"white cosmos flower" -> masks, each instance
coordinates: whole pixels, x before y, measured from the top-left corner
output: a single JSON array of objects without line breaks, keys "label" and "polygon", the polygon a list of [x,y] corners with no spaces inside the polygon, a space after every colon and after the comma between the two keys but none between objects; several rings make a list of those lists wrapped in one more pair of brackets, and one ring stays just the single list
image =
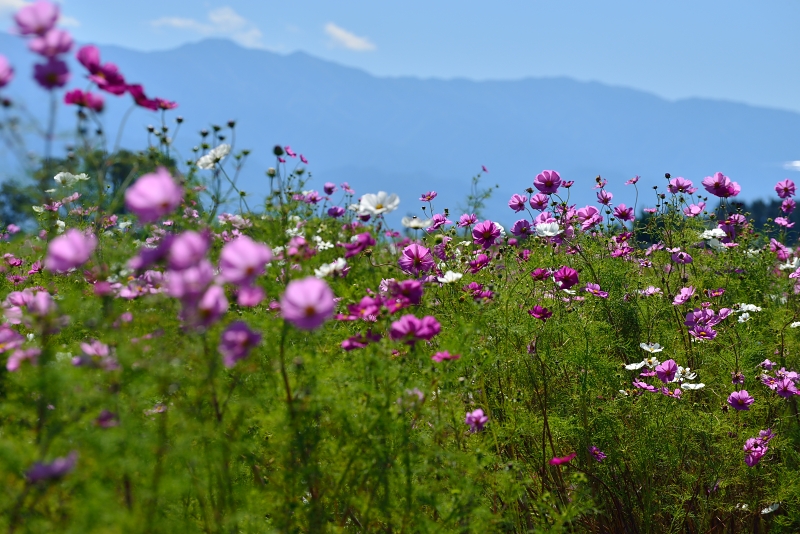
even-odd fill
[{"label": "white cosmos flower", "polygon": [[542,223],[536,224],[535,229],[537,236],[542,237],[553,237],[563,232],[559,227],[558,222],[553,222],[549,223]]},{"label": "white cosmos flower", "polygon": [[741,303],[736,305],[733,312],[758,312],[762,311],[762,308],[751,304]]},{"label": "white cosmos flower", "polygon": [[697,390],[701,389],[705,387],[705,383],[686,383],[681,385],[682,390]]},{"label": "white cosmos flower", "polygon": [[739,323],[743,323],[747,321],[751,318],[750,314],[746,312],[744,312],[739,316],[738,321]]},{"label": "white cosmos flower", "polygon": [[359,214],[365,214],[378,215],[396,210],[399,205],[400,201],[399,197],[395,193],[389,194],[383,191],[380,191],[376,194],[369,193],[362,196],[359,205]]},{"label": "white cosmos flower", "polygon": [[56,220],[57,232],[57,234],[62,234],[65,230],[66,227],[65,222],[59,219],[60,220]]},{"label": "white cosmos flower", "polygon": [[656,343],[641,343],[639,347],[650,353],[655,353],[663,351],[663,347],[660,344]]},{"label": "white cosmos flower", "polygon": [[716,228],[704,231],[701,235],[701,238],[705,240],[715,239],[719,239],[724,238],[727,234],[720,228]]},{"label": "white cosmos flower", "polygon": [[796,257],[785,263],[780,264],[779,267],[780,270],[791,270],[793,271],[800,267],[800,258]]},{"label": "white cosmos flower", "polygon": [[33,211],[37,213],[43,213],[44,209],[42,206],[32,206]]},{"label": "white cosmos flower", "polygon": [[411,217],[406,216],[401,219],[401,222],[404,227],[412,229],[421,229],[426,228],[432,225],[432,219],[422,220],[415,216]]},{"label": "white cosmos flower", "polygon": [[645,366],[646,362],[642,361],[640,362],[629,364],[624,366],[626,370],[636,370],[641,368]]},{"label": "white cosmos flower", "polygon": [[463,274],[448,270],[442,277],[438,277],[437,279],[439,282],[444,284],[457,282],[459,280],[463,277]]},{"label": "white cosmos flower", "polygon": [[791,328],[796,328],[800,327],[800,322],[793,322],[788,326]]},{"label": "white cosmos flower", "polygon": [[681,366],[678,366],[678,369],[672,381],[670,382],[676,382],[695,379],[697,377],[696,373],[692,372],[690,368],[685,368]]},{"label": "white cosmos flower", "polygon": [[79,181],[86,181],[90,179],[84,172],[78,175],[74,175],[70,173],[66,172],[62,172],[55,175],[54,179],[60,186],[65,187],[69,187]]},{"label": "white cosmos flower", "polygon": [[228,144],[222,144],[211,150],[197,161],[197,166],[203,170],[209,170],[213,168],[215,164],[225,158],[231,152],[231,146]]},{"label": "white cosmos flower", "polygon": [[324,264],[317,269],[315,269],[315,276],[320,279],[337,273],[341,274],[347,266],[347,264],[344,258],[339,258],[334,261],[335,262]]}]

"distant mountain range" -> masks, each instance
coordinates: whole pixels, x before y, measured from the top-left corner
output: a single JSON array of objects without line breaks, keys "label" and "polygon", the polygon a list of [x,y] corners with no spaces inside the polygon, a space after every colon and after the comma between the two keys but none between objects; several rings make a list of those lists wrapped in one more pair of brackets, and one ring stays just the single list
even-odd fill
[{"label": "distant mountain range", "polygon": [[[653,201],[651,185],[662,184],[665,171],[696,182],[719,170],[741,184],[745,200],[772,196],[774,183],[793,174],[783,168],[785,162],[800,159],[800,113],[707,99],[689,99],[672,102],[641,91],[563,78],[532,78],[515,81],[476,81],[378,77],[298,52],[286,55],[243,48],[227,40],[211,39],[165,51],[141,52],[100,45],[103,60],[117,63],[129,82],[141,82],[149,95],[178,101],[180,107],[169,115],[186,117],[178,142],[185,156],[199,142],[198,129],[237,119],[237,147],[254,151],[241,181],[245,190],[263,194],[267,187],[264,170],[275,163],[270,151],[276,143],[288,145],[308,158],[316,189],[326,181],[348,181],[360,193],[382,191],[397,192],[402,200],[399,214],[420,213],[418,198],[423,191],[436,190],[441,194],[434,205],[455,211],[468,192],[471,177],[484,165],[490,170],[483,183],[498,186],[487,212],[503,221],[515,220],[506,204],[510,195],[528,188],[541,169],[557,169],[564,179],[576,180],[571,199],[582,204],[594,202],[594,177],[602,174],[617,199],[632,204],[634,191],[622,184],[634,175],[642,175],[640,204]],[[20,38],[0,33],[0,49],[16,67],[17,77],[4,93],[23,100],[36,115],[42,116],[46,105],[45,94],[29,80],[34,58]],[[129,120],[123,144],[142,148],[146,139],[145,125],[159,125],[159,115],[138,109]],[[107,129],[113,132],[132,100],[108,96]],[[83,69],[76,63],[69,87],[84,87]],[[75,120],[62,110],[58,129],[68,134]]]}]

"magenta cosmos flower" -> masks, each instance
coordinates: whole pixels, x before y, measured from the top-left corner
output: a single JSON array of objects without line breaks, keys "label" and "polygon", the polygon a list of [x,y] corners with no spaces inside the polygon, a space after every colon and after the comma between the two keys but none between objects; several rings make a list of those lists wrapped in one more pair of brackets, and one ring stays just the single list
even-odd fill
[{"label": "magenta cosmos flower", "polygon": [[73,470],[77,462],[78,455],[76,451],[72,451],[68,456],[54,459],[51,463],[47,464],[39,462],[35,463],[26,473],[26,477],[30,483],[34,483],[45,480],[61,478]]},{"label": "magenta cosmos flower", "polygon": [[754,398],[750,396],[747,390],[739,390],[741,391],[736,391],[730,394],[727,400],[728,404],[732,407],[737,410],[749,410],[750,405],[754,403]]},{"label": "magenta cosmos flower", "polygon": [[252,331],[245,322],[237,321],[228,326],[221,336],[218,350],[222,356],[224,365],[229,368],[233,367],[238,361],[247,357],[252,349],[261,342],[262,336],[256,332]]},{"label": "magenta cosmos flower", "polygon": [[732,182],[729,177],[725,176],[722,173],[718,172],[712,177],[706,177],[702,182],[703,185],[708,192],[718,197],[723,198],[737,196],[741,190],[741,188],[737,182]]},{"label": "magenta cosmos flower", "polygon": [[537,175],[533,183],[534,187],[542,193],[547,194],[551,194],[556,193],[562,182],[559,174],[553,170],[544,170]]},{"label": "magenta cosmos flower", "polygon": [[786,179],[777,183],[775,189],[778,195],[781,199],[785,199],[794,196],[796,192],[796,187],[794,182],[790,179]]},{"label": "magenta cosmos flower", "polygon": [[411,274],[416,275],[422,272],[430,271],[435,268],[435,263],[430,250],[423,246],[416,244],[412,244],[405,247],[398,262],[401,269]]},{"label": "magenta cosmos flower", "polygon": [[18,10],[14,17],[17,27],[19,33],[23,35],[30,35],[32,34],[42,36],[54,27],[59,17],[59,5],[43,0],[39,0],[31,4],[25,6]]},{"label": "magenta cosmos flower", "polygon": [[489,220],[486,220],[476,225],[472,232],[473,239],[476,244],[480,245],[485,249],[487,249],[494,245],[496,240],[500,237],[501,233],[499,227],[493,222]]},{"label": "magenta cosmos flower", "polygon": [[312,277],[291,281],[281,299],[281,313],[284,319],[300,329],[305,330],[312,330],[317,328],[333,315],[334,307],[334,296],[332,291],[325,281]]},{"label": "magenta cosmos flower", "polygon": [[656,375],[663,383],[667,383],[673,380],[676,374],[678,369],[677,365],[675,361],[671,359],[661,363],[655,368]]},{"label": "magenta cosmos flower", "polygon": [[441,326],[437,320],[432,316],[426,316],[419,320],[415,315],[408,314],[393,322],[390,327],[390,338],[395,341],[404,340],[408,345],[413,345],[419,340],[429,340],[436,336],[441,330]]},{"label": "magenta cosmos flower", "polygon": [[546,308],[538,305],[535,305],[532,309],[527,312],[533,317],[540,320],[545,321],[552,316],[552,312]]},{"label": "magenta cosmos flower", "polygon": [[97,238],[93,235],[86,235],[75,229],[69,229],[65,234],[54,239],[49,243],[47,255],[45,259],[45,268],[51,271],[62,273],[82,265],[89,259],[97,244]]},{"label": "magenta cosmos flower", "polygon": [[9,84],[13,78],[14,74],[14,70],[10,64],[5,56],[0,55],[0,88],[1,88]]},{"label": "magenta cosmos flower", "polygon": [[100,96],[87,91],[85,92],[79,89],[75,89],[66,93],[64,99],[65,104],[88,108],[98,113],[102,112],[104,108],[104,99]]},{"label": "magenta cosmos flower", "polygon": [[511,198],[508,203],[508,206],[515,212],[521,211],[525,209],[525,203],[527,202],[528,198],[524,195],[517,194],[513,194]]},{"label": "magenta cosmos flower", "polygon": [[483,409],[477,409],[472,412],[469,412],[466,414],[465,423],[470,426],[470,432],[474,433],[482,430],[489,419],[484,413]]},{"label": "magenta cosmos flower", "polygon": [[34,77],[39,85],[46,89],[52,89],[58,87],[63,87],[69,81],[70,75],[67,64],[62,60],[50,58],[47,63],[34,65]]},{"label": "magenta cosmos flower", "polygon": [[566,464],[573,460],[578,454],[574,452],[564,457],[556,457],[552,458],[549,462],[550,465],[561,465]]},{"label": "magenta cosmos flower", "polygon": [[561,289],[569,289],[579,283],[579,277],[577,271],[567,266],[562,266],[552,275],[555,281]]},{"label": "magenta cosmos flower", "polygon": [[267,246],[256,242],[247,236],[243,235],[228,243],[222,249],[219,262],[220,270],[220,277],[223,281],[239,285],[251,285],[254,279],[263,274],[265,265],[272,260],[272,252]]},{"label": "magenta cosmos flower", "polygon": [[146,174],[138,179],[125,193],[125,202],[126,208],[137,216],[142,223],[151,223],[175,210],[181,202],[183,191],[181,187],[164,167],[159,167],[155,173]]},{"label": "magenta cosmos flower", "polygon": [[681,193],[693,194],[697,189],[693,187],[693,183],[689,180],[682,177],[677,177],[670,180],[668,187],[669,192],[674,194]]}]

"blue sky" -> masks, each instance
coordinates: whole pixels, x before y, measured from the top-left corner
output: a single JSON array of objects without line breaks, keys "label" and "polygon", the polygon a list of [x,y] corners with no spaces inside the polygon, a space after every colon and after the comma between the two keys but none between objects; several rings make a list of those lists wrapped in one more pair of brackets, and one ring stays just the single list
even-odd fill
[{"label": "blue sky", "polygon": [[[530,76],[565,76],[646,90],[667,98],[710,97],[800,111],[800,70],[798,66],[800,3],[795,0],[744,1],[736,0],[676,0],[656,2],[640,0],[561,0],[544,1],[406,0],[402,2],[366,0],[295,0],[287,3],[268,0],[225,0],[221,2],[190,0],[62,0],[64,20],[79,41],[117,45],[140,50],[166,49],[211,36],[231,38],[243,45],[286,53],[298,50],[383,76],[411,75],[421,77],[485,79],[517,79]],[[10,27],[10,13],[26,0],[0,0],[0,24]]]}]

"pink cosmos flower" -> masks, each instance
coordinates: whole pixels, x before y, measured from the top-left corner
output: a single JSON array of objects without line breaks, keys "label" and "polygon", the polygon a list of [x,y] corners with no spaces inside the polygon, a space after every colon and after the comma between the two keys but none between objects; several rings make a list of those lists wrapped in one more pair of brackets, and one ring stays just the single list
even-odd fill
[{"label": "pink cosmos flower", "polygon": [[587,206],[577,210],[576,213],[578,220],[581,224],[581,229],[585,231],[602,222],[602,217],[598,209],[593,206]]},{"label": "pink cosmos flower", "polygon": [[508,203],[508,206],[515,212],[523,211],[525,208],[525,204],[528,199],[525,195],[513,194],[511,198]]},{"label": "pink cosmos flower", "polygon": [[789,215],[795,210],[796,206],[796,202],[791,198],[787,198],[783,200],[780,210],[787,215]]},{"label": "pink cosmos flower", "polygon": [[628,207],[623,203],[621,203],[614,208],[613,213],[616,218],[622,221],[632,221],[635,219],[633,207]]},{"label": "pink cosmos flower", "polygon": [[776,184],[775,189],[778,195],[781,199],[785,199],[794,196],[796,192],[796,187],[794,182],[790,179],[786,179],[781,181]]},{"label": "pink cosmos flower", "polygon": [[587,284],[584,290],[585,291],[593,295],[597,296],[601,298],[608,298],[608,292],[602,291],[598,284],[591,283],[587,283]]},{"label": "pink cosmos flower", "polygon": [[593,445],[589,447],[589,451],[592,456],[597,462],[601,462],[608,457],[608,456],[597,447]]},{"label": "pink cosmos flower", "polygon": [[8,61],[6,57],[0,54],[0,88],[4,87],[10,83],[14,76],[14,70]]},{"label": "pink cosmos flower", "polygon": [[668,191],[673,194],[684,193],[691,194],[695,192],[696,188],[693,187],[693,183],[689,180],[682,177],[677,177],[670,180],[668,187]]},{"label": "pink cosmos flower", "polygon": [[442,214],[433,214],[431,221],[432,223],[430,227],[426,228],[426,232],[432,232],[447,224],[452,224],[452,221],[446,218],[446,216]]},{"label": "pink cosmos flower", "polygon": [[574,451],[573,453],[563,457],[556,457],[552,458],[549,462],[550,465],[561,465],[566,464],[573,460],[577,455]]},{"label": "pink cosmos flower", "polygon": [[166,277],[166,288],[169,295],[175,298],[181,299],[185,304],[189,305],[198,301],[212,282],[214,278],[213,267],[207,259],[203,259],[195,265],[179,270],[169,270]]},{"label": "pink cosmos flower", "polygon": [[556,171],[550,170],[545,170],[537,175],[533,183],[534,187],[542,193],[550,195],[557,192],[562,182],[560,176]]},{"label": "pink cosmos flower", "polygon": [[237,321],[230,324],[221,335],[218,350],[223,358],[223,362],[226,367],[231,368],[235,366],[236,362],[245,358],[249,355],[250,351],[261,342],[262,336],[258,333],[251,330],[245,322]]},{"label": "pink cosmos flower", "polygon": [[210,246],[210,236],[207,234],[202,234],[192,231],[187,231],[173,238],[168,255],[168,262],[170,269],[177,270],[182,270],[197,264],[204,258]]},{"label": "pink cosmos flower", "polygon": [[63,87],[69,81],[70,75],[67,64],[62,60],[50,58],[47,63],[34,65],[34,77],[39,85],[46,89],[52,89],[58,87]]},{"label": "pink cosmos flower", "polygon": [[99,89],[118,96],[124,94],[129,88],[124,78],[115,64],[109,62],[99,66],[92,72],[88,78],[97,85]]},{"label": "pink cosmos flower", "polygon": [[25,340],[25,337],[13,330],[6,324],[0,324],[0,354],[21,347]]},{"label": "pink cosmos flower", "polygon": [[470,426],[470,432],[474,433],[482,430],[489,419],[484,413],[483,409],[477,409],[472,412],[469,412],[466,414],[465,423]]},{"label": "pink cosmos flower", "polygon": [[189,322],[198,326],[208,326],[214,323],[221,318],[228,309],[229,305],[223,288],[217,285],[211,285],[205,292],[197,304],[196,310],[192,310],[192,317]]},{"label": "pink cosmos flower", "polygon": [[680,305],[686,303],[695,293],[695,288],[692,286],[691,286],[680,289],[678,294],[675,297],[673,301],[673,305]]},{"label": "pink cosmos flower", "polygon": [[325,194],[329,195],[333,194],[336,190],[337,189],[335,184],[331,182],[327,182],[323,185],[323,189],[325,193]]},{"label": "pink cosmos flower", "polygon": [[422,194],[419,200],[423,202],[429,202],[436,198],[438,193],[434,191],[430,191]]},{"label": "pink cosmos flower", "polygon": [[418,340],[429,340],[436,336],[441,330],[439,322],[432,316],[426,316],[420,319],[410,314],[406,314],[397,321],[392,322],[390,329],[390,339],[397,341],[401,340],[408,344],[413,346]]},{"label": "pink cosmos flower", "polygon": [[266,294],[262,288],[257,286],[250,287],[250,286],[239,287],[236,297],[237,297],[237,305],[244,307],[254,307],[258,305],[266,298]]},{"label": "pink cosmos flower", "polygon": [[547,209],[550,200],[548,196],[542,193],[538,193],[531,197],[529,203],[532,209],[542,211]]},{"label": "pink cosmos flower", "polygon": [[302,330],[312,330],[317,328],[333,315],[335,305],[333,292],[325,281],[312,277],[292,281],[288,284],[285,292],[281,298],[281,314],[285,320]]},{"label": "pink cosmos flower", "polygon": [[689,264],[693,262],[693,258],[687,253],[682,251],[677,251],[672,253],[671,257],[672,261],[678,264]]},{"label": "pink cosmos flower", "polygon": [[750,396],[747,390],[739,390],[741,391],[736,391],[730,394],[727,400],[728,404],[735,409],[740,411],[745,410],[749,410],[750,406],[754,403],[754,398]]},{"label": "pink cosmos flower", "polygon": [[716,172],[713,177],[706,177],[702,182],[703,185],[708,192],[721,198],[724,198],[736,196],[740,193],[741,189],[738,183],[732,181],[726,176],[719,172]]},{"label": "pink cosmos flower", "polygon": [[476,225],[472,232],[473,240],[476,244],[480,245],[485,249],[487,249],[494,245],[496,241],[500,236],[501,234],[500,230],[495,223],[489,220],[486,220]]},{"label": "pink cosmos flower", "polygon": [[412,244],[404,248],[398,263],[402,270],[413,275],[416,275],[422,272],[427,272],[435,269],[435,263],[430,250],[422,245]]},{"label": "pink cosmos flower", "polygon": [[256,242],[247,236],[243,235],[226,244],[221,251],[219,263],[221,280],[241,286],[249,286],[256,278],[264,273],[265,265],[272,260],[272,252],[266,245]]},{"label": "pink cosmos flower", "polygon": [[147,174],[141,177],[130,187],[125,191],[125,205],[128,210],[136,215],[142,223],[151,223],[175,210],[182,200],[183,189],[164,167],[159,167],[155,173]]},{"label": "pink cosmos flower", "polygon": [[684,208],[683,212],[686,216],[691,218],[696,217],[702,214],[705,209],[706,203],[704,202],[698,202],[700,203],[690,205]]},{"label": "pink cosmos flower", "polygon": [[597,194],[598,203],[608,206],[613,198],[613,194],[605,190],[600,190]]},{"label": "pink cosmos flower", "polygon": [[531,226],[530,222],[526,219],[522,219],[515,222],[511,229],[511,233],[515,236],[521,238],[525,238],[534,234],[535,234],[535,230]]},{"label": "pink cosmos flower", "polygon": [[461,355],[457,354],[451,354],[447,351],[441,351],[434,354],[431,358],[434,362],[439,363],[446,360],[456,360],[460,359]]},{"label": "pink cosmos flower", "polygon": [[64,99],[65,104],[88,108],[98,113],[102,112],[104,108],[104,99],[99,95],[95,95],[88,91],[85,92],[79,89],[75,89],[66,93]]},{"label": "pink cosmos flower", "polygon": [[61,54],[68,53],[71,49],[73,45],[73,38],[68,32],[57,28],[53,28],[40,37],[36,37],[29,42],[28,46],[29,50],[46,58],[54,58]]},{"label": "pink cosmos flower", "polygon": [[97,244],[97,238],[93,235],[87,235],[75,229],[68,229],[65,234],[54,239],[50,243],[48,247],[48,253],[45,259],[45,269],[59,273],[63,273],[71,269],[79,267],[88,261]]},{"label": "pink cosmos flower", "polygon": [[38,0],[32,4],[26,5],[18,10],[14,17],[19,34],[24,35],[34,35],[43,36],[55,26],[60,14],[59,5],[43,0]]},{"label": "pink cosmos flower", "polygon": [[346,248],[345,259],[348,259],[359,254],[368,248],[368,247],[376,245],[376,242],[369,232],[365,232],[355,236],[354,241],[347,243],[340,243],[339,246]]},{"label": "pink cosmos flower", "polygon": [[631,185],[635,184],[639,181],[640,177],[640,176],[637,175],[625,182],[625,185]]},{"label": "pink cosmos flower", "polygon": [[474,214],[462,214],[459,219],[458,226],[462,228],[471,226],[477,223],[477,216]]}]

